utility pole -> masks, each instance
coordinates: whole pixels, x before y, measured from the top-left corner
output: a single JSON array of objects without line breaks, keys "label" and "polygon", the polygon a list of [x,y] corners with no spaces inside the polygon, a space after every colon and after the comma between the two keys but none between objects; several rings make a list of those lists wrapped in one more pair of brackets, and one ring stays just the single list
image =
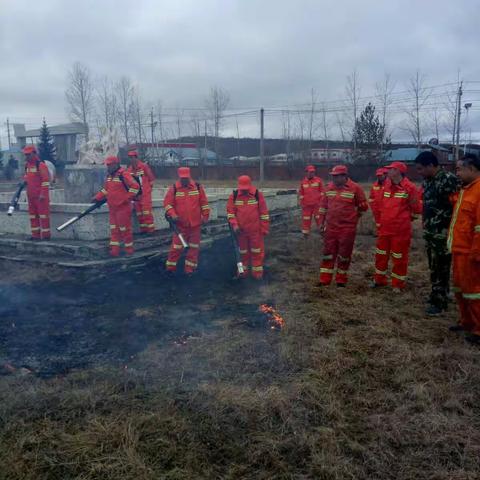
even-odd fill
[{"label": "utility pole", "polygon": [[[204,123],[204,151],[203,156],[204,156],[202,164],[202,167],[204,167],[206,163],[207,157],[207,121],[205,118]],[[202,168],[202,177],[204,177],[204,168]]]},{"label": "utility pole", "polygon": [[462,90],[463,81],[461,81],[460,84],[458,92],[458,103],[456,127],[456,140],[455,145],[456,143],[455,160],[458,161],[459,159],[459,146],[460,130],[461,108],[461,100],[463,91]]},{"label": "utility pole", "polygon": [[153,107],[152,107],[150,115],[151,121],[150,125],[151,129],[151,139],[152,147],[153,149],[154,139],[154,127],[155,125],[154,120],[154,116]]},{"label": "utility pole", "polygon": [[[465,126],[466,128],[468,121],[468,112],[470,107],[472,107],[472,103],[468,102],[470,103],[465,103],[464,107],[466,111],[465,118]],[[467,146],[467,130],[465,127],[465,136],[464,151],[464,156],[467,152],[466,153]]]},{"label": "utility pole", "polygon": [[7,118],[7,123],[6,121],[7,126],[8,138],[8,143],[9,149],[10,151],[11,145],[10,128],[9,118]]},{"label": "utility pole", "polygon": [[260,182],[264,183],[264,160],[265,162],[264,153],[264,110],[265,109],[261,108],[260,113],[260,165]]}]

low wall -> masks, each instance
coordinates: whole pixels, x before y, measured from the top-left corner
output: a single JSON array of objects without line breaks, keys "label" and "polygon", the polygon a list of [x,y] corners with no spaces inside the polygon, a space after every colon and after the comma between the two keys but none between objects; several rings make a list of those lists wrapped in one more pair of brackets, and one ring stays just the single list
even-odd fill
[{"label": "low wall", "polygon": [[[83,240],[98,240],[110,238],[108,206],[105,205],[93,212],[62,232],[57,232],[56,227],[60,225],[87,208],[90,204],[75,203],[51,202],[51,228],[52,238]],[[20,210],[16,212],[10,217],[3,213],[2,220],[0,224],[0,233],[18,235],[30,235],[30,226],[27,203],[23,202],[19,204]],[[288,191],[278,191],[270,190],[264,192],[267,204],[271,211],[295,208],[297,200],[296,192]],[[230,192],[216,195],[207,190],[211,211],[210,220],[226,219],[226,205]],[[168,224],[164,217],[163,201],[153,199],[153,210],[156,229],[168,229]],[[135,233],[139,231],[137,218],[134,214],[133,226]],[[0,211],[5,212],[8,207],[8,203],[0,203]]]}]

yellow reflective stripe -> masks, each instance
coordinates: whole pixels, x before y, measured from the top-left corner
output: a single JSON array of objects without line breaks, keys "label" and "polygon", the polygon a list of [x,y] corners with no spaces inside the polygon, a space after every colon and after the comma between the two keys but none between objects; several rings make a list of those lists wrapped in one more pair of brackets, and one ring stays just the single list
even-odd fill
[{"label": "yellow reflective stripe", "polygon": [[401,259],[403,256],[403,254],[402,253],[392,252],[391,251],[391,256],[392,256],[397,259]]},{"label": "yellow reflective stripe", "polygon": [[319,211],[321,213],[326,213],[327,211],[327,209],[325,208],[320,208]]},{"label": "yellow reflective stripe", "polygon": [[407,279],[407,276],[403,276],[396,274],[392,272],[391,275],[392,277],[403,281]]},{"label": "yellow reflective stripe", "polygon": [[313,183],[311,183],[311,186],[314,187],[318,187],[319,185],[319,183],[317,182]]},{"label": "yellow reflective stripe", "polygon": [[239,250],[240,254],[244,254],[243,255],[248,253],[248,250]]},{"label": "yellow reflective stripe", "polygon": [[132,193],[136,193],[134,194],[138,193],[139,190],[135,188],[129,188],[128,192]]},{"label": "yellow reflective stripe", "polygon": [[244,205],[244,202],[239,200],[237,200],[233,203],[236,205]]},{"label": "yellow reflective stripe", "polygon": [[42,182],[41,185],[41,187],[45,187],[50,185],[50,183],[48,182]]},{"label": "yellow reflective stripe", "polygon": [[377,254],[382,255],[387,255],[387,252],[384,250],[378,249],[377,247],[376,252]]},{"label": "yellow reflective stripe", "polygon": [[166,261],[166,265],[169,266],[176,266],[177,264],[177,262]]},{"label": "yellow reflective stripe", "polygon": [[227,218],[235,218],[235,214],[232,214],[228,213],[227,216]]},{"label": "yellow reflective stripe", "polygon": [[50,232],[50,229],[49,228],[45,229],[43,229],[42,227],[41,232]]},{"label": "yellow reflective stripe", "polygon": [[188,260],[185,260],[185,265],[193,267],[197,267],[197,263],[192,262]]},{"label": "yellow reflective stripe", "polygon": [[391,197],[391,193],[390,192],[386,192],[385,190],[384,195],[384,197],[389,198]]},{"label": "yellow reflective stripe", "polygon": [[337,269],[337,274],[341,274],[345,275],[349,272],[347,270]]},{"label": "yellow reflective stripe", "polygon": [[190,196],[194,196],[199,195],[199,191],[197,190],[193,191],[189,191],[188,194]]},{"label": "yellow reflective stripe", "polygon": [[42,219],[45,219],[49,217],[47,216],[49,215],[41,214],[38,216]]},{"label": "yellow reflective stripe", "polygon": [[464,192],[463,188],[460,192],[460,193],[459,197],[456,203],[453,215],[449,229],[449,232],[447,242],[447,247],[449,252],[451,253],[452,246],[453,240],[453,234],[455,225],[457,220],[460,207],[462,202]]},{"label": "yellow reflective stripe", "polygon": [[210,208],[208,204],[206,205],[201,206],[201,210],[209,210]]},{"label": "yellow reflective stripe", "polygon": [[115,178],[111,179],[109,178],[108,180],[119,183],[121,183],[121,180],[119,178]]},{"label": "yellow reflective stripe", "polygon": [[29,215],[30,220],[31,219],[35,219],[36,217],[36,215]]},{"label": "yellow reflective stripe", "polygon": [[354,193],[344,192],[343,192],[339,194],[341,195],[339,196],[346,198],[354,198]]},{"label": "yellow reflective stripe", "polygon": [[126,248],[131,247],[133,246],[133,242],[128,242],[130,243],[125,243],[125,246]]},{"label": "yellow reflective stripe", "polygon": [[409,194],[407,193],[394,193],[394,198],[408,198],[409,196]]},{"label": "yellow reflective stripe", "polygon": [[340,261],[347,262],[351,260],[351,258],[349,257],[345,257],[338,255],[339,262]]},{"label": "yellow reflective stripe", "polygon": [[379,270],[380,269],[375,269],[375,273],[378,275],[387,275],[387,270],[383,271]]},{"label": "yellow reflective stripe", "polygon": [[328,191],[324,193],[328,196],[336,196],[337,192],[335,191]]},{"label": "yellow reflective stripe", "polygon": [[248,200],[247,203],[249,205],[257,205],[258,203],[258,201],[254,200]]},{"label": "yellow reflective stripe", "polygon": [[308,230],[302,230],[304,229],[301,230],[302,234],[308,234],[311,232]]},{"label": "yellow reflective stripe", "polygon": [[31,227],[31,231],[39,231],[40,229],[40,227]]},{"label": "yellow reflective stripe", "polygon": [[322,259],[325,260],[333,260],[333,255],[329,254],[330,255],[323,255]]},{"label": "yellow reflective stripe", "polygon": [[199,244],[197,244],[189,242],[190,249],[191,248],[199,248]]},{"label": "yellow reflective stripe", "polygon": [[122,226],[121,227],[120,225],[119,230],[123,232],[124,231],[126,231],[126,227]]},{"label": "yellow reflective stripe", "polygon": [[476,233],[480,233],[480,225],[476,225],[474,228],[474,232]]},{"label": "yellow reflective stripe", "polygon": [[311,216],[303,216],[304,221],[305,220],[307,220],[311,219]]},{"label": "yellow reflective stripe", "polygon": [[120,244],[120,242],[114,241],[110,241],[110,246],[119,246]]},{"label": "yellow reflective stripe", "polygon": [[305,197],[302,195],[300,195],[299,198],[302,199]]},{"label": "yellow reflective stripe", "polygon": [[139,226],[142,227],[147,227],[150,225],[145,223],[140,223]]},{"label": "yellow reflective stripe", "polygon": [[253,266],[251,267],[252,271],[263,271],[263,266]]},{"label": "yellow reflective stripe", "polygon": [[176,192],[175,195],[177,197],[181,197],[185,196],[185,192]]},{"label": "yellow reflective stripe", "polygon": [[376,186],[373,186],[373,190],[380,190],[380,187]]},{"label": "yellow reflective stripe", "polygon": [[151,213],[149,210],[146,210],[142,211],[143,216],[144,215],[147,215]]},{"label": "yellow reflective stripe", "polygon": [[480,300],[480,293],[464,293],[462,294],[463,298],[470,300]]},{"label": "yellow reflective stripe", "polygon": [[30,173],[36,173],[38,171],[36,167],[30,167],[32,168],[27,168],[27,172]]},{"label": "yellow reflective stripe", "polygon": [[310,186],[310,184],[303,184],[303,186],[302,184],[303,188],[309,188]]},{"label": "yellow reflective stripe", "polygon": [[183,249],[183,245],[181,244],[173,244],[173,248],[176,249]]},{"label": "yellow reflective stripe", "polygon": [[327,273],[332,274],[334,273],[334,269],[322,268],[320,270],[321,273]]},{"label": "yellow reflective stripe", "polygon": [[269,215],[268,215],[264,214],[266,215],[261,215],[260,218],[262,220],[268,220],[270,219]]},{"label": "yellow reflective stripe", "polygon": [[166,212],[167,211],[173,208],[173,206],[171,205],[166,205],[165,208]]},{"label": "yellow reflective stripe", "polygon": [[254,253],[261,253],[261,248],[251,248],[251,252]]},{"label": "yellow reflective stripe", "polygon": [[115,229],[116,227],[116,225],[112,224],[110,224],[110,229]]}]

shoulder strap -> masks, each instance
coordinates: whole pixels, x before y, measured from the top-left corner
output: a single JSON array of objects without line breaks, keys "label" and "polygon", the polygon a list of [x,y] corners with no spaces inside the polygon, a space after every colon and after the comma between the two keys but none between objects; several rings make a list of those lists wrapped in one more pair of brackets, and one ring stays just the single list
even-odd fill
[{"label": "shoulder strap", "polygon": [[129,191],[129,188],[123,176],[123,174],[119,174],[119,177],[124,187],[127,192]]},{"label": "shoulder strap", "polygon": [[175,183],[172,185],[174,196],[177,192],[176,183]]},{"label": "shoulder strap", "polygon": [[258,203],[259,199],[259,191],[258,188],[255,192],[255,197]]},{"label": "shoulder strap", "polygon": [[238,190],[233,190],[233,198],[234,202],[236,201],[238,194]]},{"label": "shoulder strap", "polygon": [[200,183],[196,182],[195,183],[195,184],[198,190],[200,189]]}]

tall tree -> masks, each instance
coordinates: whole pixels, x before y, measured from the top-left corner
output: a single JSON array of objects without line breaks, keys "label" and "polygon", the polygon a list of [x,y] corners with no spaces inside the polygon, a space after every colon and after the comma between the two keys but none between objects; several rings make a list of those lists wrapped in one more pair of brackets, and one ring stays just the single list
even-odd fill
[{"label": "tall tree", "polygon": [[51,135],[45,119],[44,117],[40,133],[38,145],[38,150],[39,156],[41,160],[48,160],[55,164],[56,158],[56,148],[53,137]]},{"label": "tall tree", "polygon": [[106,129],[111,129],[116,125],[118,116],[117,107],[117,98],[112,81],[106,76],[105,76],[97,80],[95,88],[96,92],[96,98],[98,107],[98,111],[100,114],[100,121]]},{"label": "tall tree", "polygon": [[408,91],[411,98],[411,102],[405,111],[407,118],[404,126],[404,130],[409,133],[413,141],[419,146],[420,146],[424,136],[423,113],[423,108],[430,96],[431,92],[425,85],[425,77],[418,70],[415,75],[409,79]]},{"label": "tall tree", "polygon": [[116,85],[116,93],[118,97],[118,113],[120,125],[126,144],[130,144],[131,131],[130,127],[131,121],[131,113],[134,96],[134,88],[131,81],[127,76],[122,76]]},{"label": "tall tree", "polygon": [[390,144],[390,138],[385,136],[385,128],[375,111],[375,106],[369,102],[361,113],[355,124],[354,135],[358,148],[353,160],[357,163],[368,163],[372,160],[380,164],[383,159],[382,152],[384,144]]},{"label": "tall tree", "polygon": [[205,101],[205,105],[209,113],[210,120],[213,124],[214,136],[214,149],[216,154],[220,157],[219,146],[219,136],[222,130],[224,114],[230,102],[230,96],[228,92],[217,86],[211,88],[209,95]]},{"label": "tall tree", "polygon": [[360,98],[361,90],[359,81],[359,77],[356,68],[347,78],[346,91],[347,98],[349,103],[350,119],[351,130],[353,146],[353,150],[354,156],[356,150],[357,144],[355,135],[355,131],[358,114]]},{"label": "tall tree", "polygon": [[82,122],[86,128],[86,136],[87,142],[89,135],[89,122],[94,106],[94,90],[90,71],[88,67],[76,61],[68,75],[68,85],[65,94],[69,109],[69,113],[72,120]]}]

